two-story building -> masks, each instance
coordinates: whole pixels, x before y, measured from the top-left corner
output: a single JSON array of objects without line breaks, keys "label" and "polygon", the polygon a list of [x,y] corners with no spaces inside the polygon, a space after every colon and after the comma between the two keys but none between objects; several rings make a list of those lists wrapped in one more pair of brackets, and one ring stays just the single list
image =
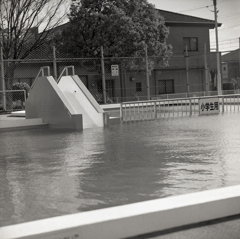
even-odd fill
[{"label": "two-story building", "polygon": [[[194,93],[191,95],[197,95],[198,92],[208,91],[212,91],[216,89],[216,79],[215,75],[217,66],[216,61],[216,54],[211,52],[210,51],[210,29],[215,29],[215,21],[176,13],[162,10],[158,10],[163,17],[164,17],[166,26],[169,27],[170,33],[166,43],[173,45],[173,55],[170,60],[168,67],[161,67],[154,69],[150,76],[150,86],[151,96],[160,96],[164,94],[173,94],[181,96],[188,91]],[[139,96],[146,96],[146,83],[145,76],[134,76],[135,82],[131,81],[133,73],[132,71],[126,81],[126,88],[128,92],[132,89],[132,91],[128,96],[135,93]],[[219,27],[222,24],[218,24]]]},{"label": "two-story building", "polygon": [[[155,69],[155,79],[156,90],[152,93],[158,94],[181,93],[189,91],[192,92],[197,92],[206,91],[206,87],[210,90],[214,90],[214,83],[209,73],[216,69],[216,54],[210,52],[210,29],[215,29],[215,21],[171,12],[167,11],[159,10],[160,14],[164,16],[166,25],[170,28],[170,33],[167,42],[173,46],[173,55],[170,61],[169,67],[164,69]],[[218,24],[219,27],[222,24]],[[189,90],[188,88],[189,83]]]}]

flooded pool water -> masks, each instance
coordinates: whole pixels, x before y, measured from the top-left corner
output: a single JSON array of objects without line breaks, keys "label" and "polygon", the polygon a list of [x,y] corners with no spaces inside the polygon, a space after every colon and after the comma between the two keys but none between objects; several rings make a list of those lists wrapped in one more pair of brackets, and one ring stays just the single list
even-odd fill
[{"label": "flooded pool water", "polygon": [[240,135],[239,112],[209,116],[182,117],[111,125],[107,128],[87,129],[82,132],[64,131],[49,129],[41,129],[5,132],[0,132],[0,226],[13,224],[57,216],[153,199],[233,185],[240,184]]}]

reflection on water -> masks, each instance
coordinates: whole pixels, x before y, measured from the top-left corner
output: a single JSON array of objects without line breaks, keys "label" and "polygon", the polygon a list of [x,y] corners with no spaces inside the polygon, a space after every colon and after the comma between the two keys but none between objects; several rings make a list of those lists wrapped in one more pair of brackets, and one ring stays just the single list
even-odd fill
[{"label": "reflection on water", "polygon": [[130,203],[180,194],[239,184],[240,180],[239,174],[240,168],[240,150],[238,146],[240,142],[239,114],[228,114],[209,116],[176,118],[114,125],[104,129],[89,129],[79,132],[61,131],[46,129],[12,132],[0,132],[0,226],[12,224],[95,209]]}]

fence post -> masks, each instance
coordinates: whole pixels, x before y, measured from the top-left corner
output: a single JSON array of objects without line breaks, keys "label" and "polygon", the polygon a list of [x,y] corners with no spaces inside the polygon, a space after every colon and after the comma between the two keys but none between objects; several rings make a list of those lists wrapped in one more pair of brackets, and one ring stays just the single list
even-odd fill
[{"label": "fence post", "polygon": [[238,55],[239,57],[238,62],[239,60],[238,64],[239,62],[238,75],[240,78],[240,36],[239,38],[239,55]]},{"label": "fence post", "polygon": [[154,101],[154,118],[157,118],[157,108],[156,101]]},{"label": "fence post", "polygon": [[57,76],[57,70],[56,55],[56,48],[54,44],[53,45],[53,76],[56,81],[57,81],[58,77]]},{"label": "fence post", "polygon": [[123,103],[121,101],[120,106],[120,118],[122,122],[124,121],[123,116]]},{"label": "fence post", "polygon": [[189,99],[190,111],[190,116],[192,116],[192,103],[191,99]]},{"label": "fence post", "polygon": [[101,46],[101,62],[102,76],[102,80],[103,96],[103,103],[106,104],[106,85],[105,76],[105,72],[104,59],[103,46]]},{"label": "fence post", "polygon": [[6,111],[6,98],[5,85],[4,70],[3,52],[3,43],[2,32],[0,28],[0,56],[1,54],[0,59],[1,65],[0,63],[1,70],[0,68],[1,74],[1,79],[3,95],[3,111]]},{"label": "fence post", "polygon": [[222,113],[224,113],[224,97],[222,97]]},{"label": "fence post", "polygon": [[[206,90],[205,88],[206,92],[207,97],[209,94],[209,76],[208,72],[207,57],[207,52],[206,41],[204,44],[204,64],[205,74],[205,78]],[[204,95],[205,97],[205,93],[204,91]]]},{"label": "fence post", "polygon": [[221,67],[221,62],[220,64],[221,60],[221,52],[217,52],[217,65],[218,63],[217,68],[217,83],[218,95],[222,95],[222,82]]},{"label": "fence post", "polygon": [[189,58],[188,53],[188,48],[186,44],[185,55],[185,57],[186,61],[185,59],[186,63],[186,76],[187,90],[187,97],[189,97],[190,93],[189,78],[189,67],[188,56]]},{"label": "fence post", "polygon": [[149,73],[148,58],[148,54],[147,45],[145,45],[145,54],[146,68],[146,78],[147,92],[147,99],[150,100],[150,88],[149,77]]}]

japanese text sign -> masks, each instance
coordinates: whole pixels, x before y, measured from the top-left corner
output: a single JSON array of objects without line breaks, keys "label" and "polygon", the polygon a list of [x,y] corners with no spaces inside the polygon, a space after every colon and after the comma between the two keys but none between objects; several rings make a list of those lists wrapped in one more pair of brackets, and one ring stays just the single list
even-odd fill
[{"label": "japanese text sign", "polygon": [[119,66],[117,65],[111,65],[111,76],[119,76]]},{"label": "japanese text sign", "polygon": [[217,98],[202,98],[200,99],[199,100],[199,113],[200,115],[209,114],[214,114],[219,113],[219,99]]}]

